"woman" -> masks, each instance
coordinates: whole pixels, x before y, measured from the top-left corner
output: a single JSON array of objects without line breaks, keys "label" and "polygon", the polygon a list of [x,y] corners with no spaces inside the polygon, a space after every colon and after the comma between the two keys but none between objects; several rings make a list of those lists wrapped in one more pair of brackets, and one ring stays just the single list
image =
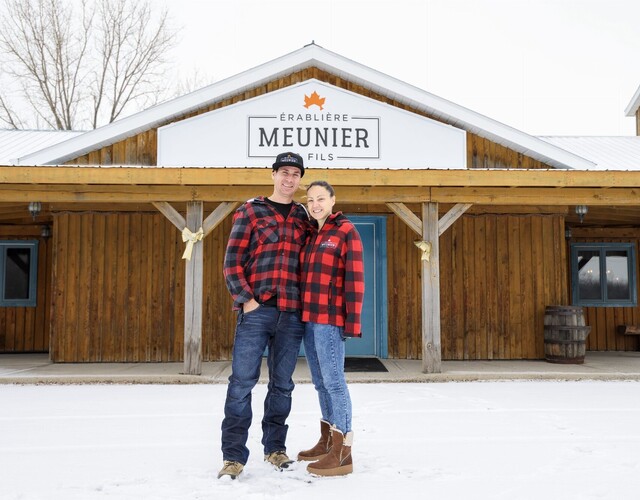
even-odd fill
[{"label": "woman", "polygon": [[308,243],[301,252],[302,321],[306,322],[303,340],[305,351],[313,382],[318,394],[322,416],[321,425],[321,437],[313,448],[299,453],[298,460],[314,462],[306,467],[309,472],[322,476],[335,476],[349,474],[353,469],[351,453],[353,434],[351,427],[352,412],[351,401],[344,373],[345,337],[361,337],[361,314],[364,292],[364,271],[362,242],[353,224],[341,212],[331,213],[335,202],[335,191],[327,181],[314,181],[307,187],[307,204],[310,215],[317,226]]}]

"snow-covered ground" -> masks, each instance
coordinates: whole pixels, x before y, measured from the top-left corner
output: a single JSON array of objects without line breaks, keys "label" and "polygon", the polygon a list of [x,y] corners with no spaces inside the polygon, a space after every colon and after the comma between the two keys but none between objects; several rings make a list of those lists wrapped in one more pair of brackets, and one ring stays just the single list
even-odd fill
[{"label": "snow-covered ground", "polygon": [[[519,382],[492,382],[404,384],[350,384],[354,410],[354,474],[340,478],[313,478],[301,464],[289,472],[277,472],[263,462],[260,441],[261,404],[267,387],[258,384],[254,392],[254,422],[250,434],[251,456],[242,476],[237,481],[215,479],[222,460],[219,439],[226,385],[132,385],[0,386],[0,499],[25,499],[68,500],[115,499],[312,499],[319,498],[416,499],[630,499],[640,498],[640,382]],[[299,384],[295,390],[288,442],[290,455],[316,442],[319,423],[316,396],[311,384]]]}]

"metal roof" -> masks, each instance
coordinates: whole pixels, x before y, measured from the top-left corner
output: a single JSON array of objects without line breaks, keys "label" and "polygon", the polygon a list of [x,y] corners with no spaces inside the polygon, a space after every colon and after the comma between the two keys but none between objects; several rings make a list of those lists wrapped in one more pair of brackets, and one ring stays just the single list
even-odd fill
[{"label": "metal roof", "polygon": [[541,139],[589,160],[597,164],[593,169],[602,170],[640,170],[640,136],[603,137],[599,136],[542,136]]},{"label": "metal roof", "polygon": [[4,130],[0,129],[0,164],[7,165],[15,164],[18,158],[62,142],[82,134],[85,132],[77,131],[37,130]]},{"label": "metal roof", "polygon": [[588,169],[594,166],[591,162],[537,138],[363,65],[311,43],[296,51],[191,93],[157,105],[67,141],[24,156],[19,159],[20,165],[53,165],[63,163],[103,147],[166,123],[171,120],[229,97],[306,68],[315,67],[337,76],[346,81],[350,81],[426,113],[440,121],[468,131],[538,160],[556,168]]}]

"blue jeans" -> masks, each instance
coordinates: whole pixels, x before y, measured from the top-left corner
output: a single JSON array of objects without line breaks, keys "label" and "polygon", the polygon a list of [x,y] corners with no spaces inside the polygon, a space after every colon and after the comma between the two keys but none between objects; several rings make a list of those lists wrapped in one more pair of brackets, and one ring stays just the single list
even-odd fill
[{"label": "blue jeans", "polygon": [[352,405],[344,373],[345,343],[343,336],[343,327],[309,322],[305,324],[304,344],[305,352],[314,385],[318,394],[322,417],[326,421],[345,434],[351,430],[352,418]]},{"label": "blue jeans", "polygon": [[288,427],[285,423],[291,409],[291,396],[294,386],[292,377],[296,364],[304,329],[299,313],[281,312],[275,307],[262,306],[248,313],[239,312],[236,327],[232,358],[232,372],[230,376],[224,410],[225,414],[222,424],[222,444],[223,460],[231,460],[246,464],[249,454],[246,444],[252,419],[252,409],[251,404],[252,390],[259,379],[263,353],[268,345],[267,365],[269,370],[268,390],[264,403],[264,414],[262,422],[263,435],[262,442],[265,454],[280,450],[286,451],[285,443]]}]

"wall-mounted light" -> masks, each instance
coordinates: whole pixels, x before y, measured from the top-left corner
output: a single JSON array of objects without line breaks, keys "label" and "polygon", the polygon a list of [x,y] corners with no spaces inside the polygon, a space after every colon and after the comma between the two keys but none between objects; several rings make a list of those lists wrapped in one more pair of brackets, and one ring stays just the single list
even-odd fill
[{"label": "wall-mounted light", "polygon": [[571,239],[572,237],[572,232],[571,228],[566,228],[565,231],[565,238],[567,239]]},{"label": "wall-mounted light", "polygon": [[41,203],[39,202],[30,202],[28,206],[28,209],[34,220],[38,216],[41,211]]},{"label": "wall-mounted light", "polygon": [[582,223],[584,218],[588,211],[588,207],[585,205],[579,205],[575,206],[575,211],[579,218],[580,223]]},{"label": "wall-mounted light", "polygon": [[41,237],[45,239],[47,239],[51,237],[51,227],[48,225],[43,225],[41,229]]}]

